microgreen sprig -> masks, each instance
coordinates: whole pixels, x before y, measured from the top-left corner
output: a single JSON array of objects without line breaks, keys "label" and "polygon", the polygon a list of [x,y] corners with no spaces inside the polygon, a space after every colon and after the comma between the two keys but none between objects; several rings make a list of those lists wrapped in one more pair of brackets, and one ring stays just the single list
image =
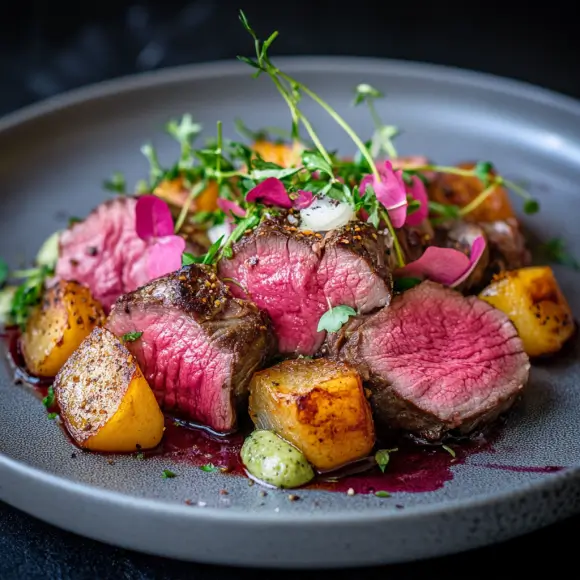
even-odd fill
[{"label": "microgreen sprig", "polygon": [[[238,59],[256,69],[254,76],[258,77],[262,72],[268,75],[287,104],[291,113],[293,125],[293,134],[297,132],[298,123],[302,123],[318,151],[326,163],[332,167],[333,161],[331,156],[322,143],[312,126],[299,107],[302,93],[306,95],[322,108],[346,133],[356,146],[361,155],[365,159],[372,174],[377,181],[381,181],[381,176],[368,148],[348,123],[324,100],[307,86],[276,67],[272,63],[268,55],[268,49],[277,36],[278,32],[271,34],[268,39],[262,42],[251,27],[243,11],[240,11],[240,19],[244,27],[254,40],[256,58],[238,57]],[[403,254],[396,233],[386,210],[380,210],[380,216],[385,222],[393,240],[394,249],[400,266],[404,266]],[[331,184],[338,181],[333,171],[331,178]],[[350,191],[350,203],[354,206],[354,196]]]}]

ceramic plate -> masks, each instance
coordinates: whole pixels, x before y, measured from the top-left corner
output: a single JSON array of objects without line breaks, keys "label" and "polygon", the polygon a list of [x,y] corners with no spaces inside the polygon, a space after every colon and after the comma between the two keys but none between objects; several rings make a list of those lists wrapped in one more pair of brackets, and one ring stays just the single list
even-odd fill
[{"label": "ceramic plate", "polygon": [[[389,480],[392,497],[301,489],[298,501],[290,501],[286,491],[268,491],[267,496],[242,477],[205,472],[187,462],[157,456],[141,462],[133,456],[101,456],[78,452],[55,421],[50,420],[32,387],[15,384],[7,367],[0,366],[0,499],[53,524],[102,541],[155,554],[203,562],[240,565],[294,567],[340,567],[404,561],[465,550],[525,533],[580,511],[580,365],[576,343],[562,357],[533,367],[529,388],[496,439],[489,446],[458,461],[440,458],[430,466],[405,469]],[[250,127],[289,125],[287,109],[265,78],[253,79],[242,63],[223,63],[177,69],[106,83],[63,96],[13,114],[0,122],[0,253],[15,266],[33,257],[43,239],[66,224],[69,216],[82,216],[108,196],[100,184],[114,169],[123,171],[132,185],[148,170],[138,148],[151,138],[166,161],[175,157],[175,144],[162,132],[165,121],[188,111],[211,132],[221,118],[227,136],[234,138],[233,120],[241,116]],[[542,212],[523,221],[539,240],[561,235],[573,249],[580,247],[578,220],[580,153],[580,103],[524,84],[466,72],[417,64],[341,58],[279,60],[280,64],[327,98],[362,135],[373,129],[366,110],[351,108],[353,86],[365,81],[389,93],[379,104],[381,115],[404,130],[397,142],[401,154],[423,153],[443,164],[470,159],[491,159],[508,178],[525,181],[542,206]],[[334,144],[346,155],[354,151],[338,126],[312,105],[304,105],[326,143]],[[577,316],[580,312],[579,273],[556,265],[556,275]],[[163,480],[162,469],[172,469],[178,477]]]}]

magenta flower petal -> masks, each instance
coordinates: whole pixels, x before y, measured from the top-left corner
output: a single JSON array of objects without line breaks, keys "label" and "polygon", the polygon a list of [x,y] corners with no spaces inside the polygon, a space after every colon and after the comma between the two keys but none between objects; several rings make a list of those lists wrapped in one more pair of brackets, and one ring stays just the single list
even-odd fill
[{"label": "magenta flower petal", "polygon": [[413,277],[431,280],[451,287],[455,287],[465,280],[475,268],[485,249],[486,243],[482,236],[478,236],[473,242],[469,257],[458,250],[451,248],[444,248],[432,246],[428,247],[420,258],[408,264],[403,268],[397,270],[397,276]]},{"label": "magenta flower petal", "polygon": [[313,192],[301,190],[297,192],[298,196],[292,203],[294,208],[299,210],[304,209],[308,207],[313,203],[314,199]]},{"label": "magenta flower petal", "polygon": [[145,241],[152,239],[173,235],[174,231],[174,225],[172,215],[167,203],[158,197],[153,195],[143,195],[138,198],[136,205],[136,231],[138,236]]},{"label": "magenta flower petal", "polygon": [[403,226],[406,220],[407,204],[407,194],[401,171],[394,171],[390,162],[386,160],[383,165],[377,167],[380,175],[380,181],[371,175],[365,176],[361,181],[359,188],[361,195],[365,194],[366,189],[369,184],[372,186],[379,201],[387,210],[393,227],[398,228]]},{"label": "magenta flower petal", "polygon": [[147,248],[147,273],[150,280],[158,278],[180,269],[182,265],[182,255],[186,247],[185,241],[181,236],[171,235],[160,238],[154,243]]},{"label": "magenta flower petal", "polygon": [[428,216],[429,211],[428,206],[428,195],[424,184],[418,177],[414,176],[412,178],[412,185],[407,188],[408,193],[417,201],[421,204],[421,207],[415,212],[407,216],[405,223],[410,226],[419,226]]},{"label": "magenta flower petal", "polygon": [[246,201],[251,202],[258,202],[270,206],[276,206],[282,208],[289,209],[292,207],[292,203],[282,182],[276,178],[272,177],[266,179],[248,192],[246,196]]},{"label": "magenta flower petal", "polygon": [[240,207],[237,203],[223,198],[218,198],[217,203],[218,207],[227,215],[231,212],[233,214],[239,217],[245,217],[246,213],[244,209]]}]

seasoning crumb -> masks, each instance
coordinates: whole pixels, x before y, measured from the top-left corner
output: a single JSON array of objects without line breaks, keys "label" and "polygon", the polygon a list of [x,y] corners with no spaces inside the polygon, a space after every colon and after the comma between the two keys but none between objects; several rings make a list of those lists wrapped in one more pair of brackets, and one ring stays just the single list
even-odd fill
[{"label": "seasoning crumb", "polygon": [[395,508],[396,507],[398,509],[404,509],[404,506],[400,504],[396,504]]},{"label": "seasoning crumb", "polygon": [[263,490],[262,489],[259,493],[260,497],[265,497],[267,496],[267,492]]},{"label": "seasoning crumb", "polygon": [[252,487],[254,485],[254,481],[253,480],[249,480],[248,482],[248,486]]},{"label": "seasoning crumb", "polygon": [[193,503],[192,500],[188,499],[187,498],[184,502],[185,504],[190,506]]},{"label": "seasoning crumb", "polygon": [[289,494],[288,496],[288,500],[293,502],[296,501],[297,501],[301,498],[298,496],[293,494]]},{"label": "seasoning crumb", "polygon": [[197,504],[198,507],[205,507],[207,506],[207,502],[202,501],[198,501]]},{"label": "seasoning crumb", "polygon": [[355,494],[355,490],[353,488],[349,488],[347,491],[347,495],[350,496],[354,496]]},{"label": "seasoning crumb", "polygon": [[229,492],[227,490],[223,489],[219,491],[220,495],[224,495],[224,496],[229,494]]},{"label": "seasoning crumb", "polygon": [[111,459],[110,459],[106,461],[108,462],[107,463],[110,465],[114,465],[115,462]]},{"label": "seasoning crumb", "polygon": [[71,458],[74,459],[78,456],[77,455],[74,451],[72,454],[71,452]]}]

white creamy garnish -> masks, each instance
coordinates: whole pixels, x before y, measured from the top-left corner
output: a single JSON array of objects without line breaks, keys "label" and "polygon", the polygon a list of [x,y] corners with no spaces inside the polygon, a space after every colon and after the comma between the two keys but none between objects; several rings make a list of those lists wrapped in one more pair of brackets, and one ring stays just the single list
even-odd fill
[{"label": "white creamy garnish", "polygon": [[356,217],[352,205],[326,197],[323,198],[318,198],[307,208],[300,210],[300,219],[301,217],[300,229],[320,232],[324,232],[338,228],[345,225]]}]

